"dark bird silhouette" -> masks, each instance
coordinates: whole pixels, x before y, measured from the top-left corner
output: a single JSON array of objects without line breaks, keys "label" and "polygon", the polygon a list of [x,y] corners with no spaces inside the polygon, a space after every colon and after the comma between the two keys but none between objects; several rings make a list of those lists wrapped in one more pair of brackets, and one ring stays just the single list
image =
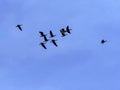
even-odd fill
[{"label": "dark bird silhouette", "polygon": [[16,27],[21,31],[22,31],[22,29],[21,26],[23,26],[18,24]]},{"label": "dark bird silhouette", "polygon": [[39,32],[41,36],[39,37],[47,36],[41,31],[39,31]]},{"label": "dark bird silhouette", "polygon": [[52,31],[50,29],[50,35],[51,39],[53,37],[57,35],[54,35]]},{"label": "dark bird silhouette", "polygon": [[68,25],[66,28],[66,33],[67,31],[70,35],[71,34],[70,30],[71,30]]},{"label": "dark bird silhouette", "polygon": [[103,44],[108,41],[104,40],[101,40],[101,44]]},{"label": "dark bird silhouette", "polygon": [[64,28],[62,28],[61,31],[66,32]]},{"label": "dark bird silhouette", "polygon": [[51,41],[57,48],[58,45],[56,43],[57,40],[52,39]]},{"label": "dark bird silhouette", "polygon": [[63,27],[60,31],[62,35],[62,37],[66,36],[65,31],[65,29]]},{"label": "dark bird silhouette", "polygon": [[48,39],[47,38],[44,34],[43,38],[44,36],[44,42],[46,42],[50,40]]},{"label": "dark bird silhouette", "polygon": [[45,49],[47,49],[45,45],[45,43],[41,42],[40,45]]}]

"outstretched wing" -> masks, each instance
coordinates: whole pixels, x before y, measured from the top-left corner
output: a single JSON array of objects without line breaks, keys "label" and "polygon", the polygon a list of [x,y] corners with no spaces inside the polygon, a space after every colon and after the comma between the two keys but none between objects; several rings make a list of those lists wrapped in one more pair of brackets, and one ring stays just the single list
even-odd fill
[{"label": "outstretched wing", "polygon": [[71,30],[68,25],[66,28],[66,33],[67,31],[70,35],[71,34],[70,30]]},{"label": "outstretched wing", "polygon": [[22,30],[21,26],[18,26],[18,27],[22,32]]},{"label": "outstretched wing", "polygon": [[62,35],[62,37],[66,36],[64,29],[61,29],[60,31]]},{"label": "outstretched wing", "polygon": [[22,31],[21,25],[17,25],[16,27],[21,31]]},{"label": "outstretched wing", "polygon": [[51,30],[50,31],[50,35],[53,36],[53,34]]},{"label": "outstretched wing", "polygon": [[44,43],[40,43],[43,48],[46,49],[47,49]]},{"label": "outstretched wing", "polygon": [[58,44],[57,46],[56,40],[52,40],[52,42],[57,48]]},{"label": "outstretched wing", "polygon": [[49,39],[48,40],[46,36],[42,36],[44,37],[44,41],[46,42],[50,40]]},{"label": "outstretched wing", "polygon": [[51,30],[50,31],[50,37],[52,37],[56,36],[56,34],[55,36]]}]

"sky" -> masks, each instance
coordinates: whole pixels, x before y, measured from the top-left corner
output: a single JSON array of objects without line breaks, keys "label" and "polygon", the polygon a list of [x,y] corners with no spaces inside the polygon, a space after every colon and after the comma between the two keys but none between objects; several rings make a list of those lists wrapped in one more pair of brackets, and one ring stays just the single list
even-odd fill
[{"label": "sky", "polygon": [[[120,90],[120,46],[119,34],[120,32],[120,1],[118,0],[0,0],[0,46],[0,90]],[[44,33],[48,34],[51,29],[56,36],[58,47],[56,47],[49,42],[46,45],[47,51],[38,44],[44,40],[39,36],[39,31],[43,31]],[[69,33],[66,37],[61,37],[59,30],[66,27],[68,24],[72,30],[70,35]],[[22,24],[23,31],[19,31],[16,27],[17,24]],[[101,44],[100,41],[104,39],[108,41],[104,44]]]}]

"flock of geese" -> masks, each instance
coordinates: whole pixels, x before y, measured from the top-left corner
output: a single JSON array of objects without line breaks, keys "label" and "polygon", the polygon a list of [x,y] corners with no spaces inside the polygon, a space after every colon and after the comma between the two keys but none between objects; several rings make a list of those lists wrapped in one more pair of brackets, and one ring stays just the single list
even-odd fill
[{"label": "flock of geese", "polygon": [[[47,34],[43,33],[45,32],[39,31],[40,37],[42,37],[44,39],[40,44],[44,49],[48,49],[47,48],[45,44],[50,40],[51,43],[57,47],[58,46],[56,42],[57,40],[54,39],[55,36],[57,36],[53,34],[52,30],[49,31],[50,37],[50,39],[48,39]],[[60,31],[62,37],[64,37],[68,34],[65,33],[71,34],[71,30],[73,30],[68,27],[70,26],[66,26],[65,30],[63,27]],[[18,24],[16,27],[21,31],[22,31],[22,25]]]},{"label": "flock of geese", "polygon": [[[49,31],[50,37],[52,39],[48,39],[47,36],[48,35],[43,33],[45,32],[39,31],[40,37],[41,37],[45,40],[39,44],[45,49],[47,49],[46,44],[45,46],[46,42],[49,42],[47,41],[52,40],[50,42],[57,47],[58,46],[56,42],[57,40],[54,39],[54,38],[56,35],[55,36],[51,30]],[[63,27],[60,31],[60,32],[63,38],[64,37],[68,34],[65,33],[71,34],[71,30],[73,29],[70,29],[68,25],[67,25],[65,29]],[[21,31],[22,31],[22,25],[18,24],[16,27]],[[102,39],[101,42],[101,44],[105,44],[103,43],[108,42],[106,40]]]}]

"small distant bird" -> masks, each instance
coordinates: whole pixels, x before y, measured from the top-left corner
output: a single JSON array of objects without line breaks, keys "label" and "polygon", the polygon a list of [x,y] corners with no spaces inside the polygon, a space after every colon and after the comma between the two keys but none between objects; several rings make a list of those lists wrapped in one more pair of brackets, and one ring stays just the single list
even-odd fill
[{"label": "small distant bird", "polygon": [[41,36],[39,37],[47,36],[41,31],[39,31],[39,32]]},{"label": "small distant bird", "polygon": [[50,40],[48,39],[47,38],[44,34],[43,38],[44,36],[44,42],[46,42]]},{"label": "small distant bird", "polygon": [[58,45],[56,43],[57,40],[52,39],[51,41],[57,48]]},{"label": "small distant bird", "polygon": [[47,49],[45,45],[45,43],[41,42],[40,45],[45,49]]},{"label": "small distant bird", "polygon": [[23,26],[18,24],[16,27],[21,31],[22,31],[22,29],[21,26]]},{"label": "small distant bird", "polygon": [[101,40],[101,44],[103,44],[108,41],[104,40]]},{"label": "small distant bird", "polygon": [[52,31],[50,29],[50,35],[51,39],[53,37],[57,35],[54,35]]},{"label": "small distant bird", "polygon": [[65,29],[63,27],[60,31],[62,35],[62,37],[66,36],[65,31]]},{"label": "small distant bird", "polygon": [[70,35],[71,34],[70,30],[71,30],[68,25],[66,28],[66,33],[67,31]]},{"label": "small distant bird", "polygon": [[61,31],[66,32],[64,28],[62,28]]}]

